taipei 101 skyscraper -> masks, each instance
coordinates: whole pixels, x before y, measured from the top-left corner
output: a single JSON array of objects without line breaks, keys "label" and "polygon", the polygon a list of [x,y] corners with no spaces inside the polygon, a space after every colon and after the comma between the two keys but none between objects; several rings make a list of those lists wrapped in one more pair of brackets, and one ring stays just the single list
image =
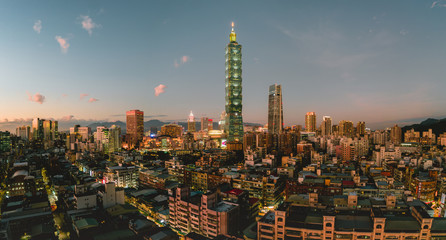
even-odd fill
[{"label": "taipei 101 skyscraper", "polygon": [[225,86],[226,85],[225,97],[226,125],[226,131],[228,135],[227,144],[228,150],[242,150],[243,146],[243,133],[244,135],[242,112],[242,62],[241,45],[236,42],[236,34],[234,31],[234,23],[232,23],[232,30],[230,34],[230,41],[225,50],[226,64],[225,62],[226,70],[225,72],[226,76]]}]

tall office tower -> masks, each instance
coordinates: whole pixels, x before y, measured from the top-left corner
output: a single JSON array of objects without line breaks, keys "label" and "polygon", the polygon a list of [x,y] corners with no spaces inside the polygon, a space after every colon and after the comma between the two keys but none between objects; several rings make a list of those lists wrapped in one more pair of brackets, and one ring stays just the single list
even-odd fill
[{"label": "tall office tower", "polygon": [[121,133],[121,129],[119,126],[113,125],[107,130],[109,130],[108,139],[108,149],[109,153],[119,151],[121,150],[121,139],[120,137]]},{"label": "tall office tower", "polygon": [[128,140],[129,145],[132,147],[136,146],[138,142],[142,140],[144,135],[144,112],[139,110],[131,110],[126,112],[126,125]]},{"label": "tall office tower", "polygon": [[305,128],[306,132],[315,132],[316,130],[316,116],[315,112],[307,112],[307,113],[305,117]]},{"label": "tall office tower", "polygon": [[89,127],[79,127],[78,126],[76,134],[77,133],[81,137],[82,141],[88,141],[91,135],[91,128]]},{"label": "tall office tower", "polygon": [[281,85],[274,84],[269,87],[268,100],[268,132],[274,134],[278,134],[282,133],[283,127],[283,113],[282,96]]},{"label": "tall office tower", "polygon": [[326,136],[328,136],[332,135],[332,118],[329,116],[323,116],[323,120],[321,124],[321,135]]},{"label": "tall office tower", "polygon": [[11,139],[10,132],[6,131],[4,132],[0,131],[0,153],[10,152],[11,150]]},{"label": "tall office tower", "polygon": [[360,136],[364,136],[365,134],[365,122],[361,121],[360,120],[357,124],[356,129],[356,134]]},{"label": "tall office tower", "polygon": [[192,112],[193,111],[191,111],[187,121],[188,129],[187,131],[190,132],[194,132],[196,131],[195,118]]},{"label": "tall office tower", "polygon": [[44,138],[42,138],[46,141],[52,140],[52,136],[51,125],[52,125],[51,120],[44,120],[43,123],[43,132]]},{"label": "tall office tower", "polygon": [[18,137],[24,140],[29,140],[30,138],[30,126],[20,126],[22,127],[17,127],[16,129],[16,133],[17,137]]},{"label": "tall office tower", "polygon": [[390,141],[395,144],[400,144],[402,141],[402,129],[396,124],[391,128],[390,135]]},{"label": "tall office tower", "polygon": [[99,143],[102,143],[103,140],[105,140],[105,138],[103,130],[104,130],[108,129],[104,126],[97,126],[95,136],[95,141]]},{"label": "tall office tower", "polygon": [[342,136],[352,137],[353,135],[353,122],[344,120],[341,120],[339,123],[339,135]]},{"label": "tall office tower", "polygon": [[201,117],[201,131],[208,131],[208,120],[210,120],[206,117]]},{"label": "tall office tower", "polygon": [[213,119],[208,119],[208,131],[209,131],[213,130]]},{"label": "tall office tower", "polygon": [[43,122],[44,120],[38,118],[34,118],[32,122],[32,135],[34,140],[43,140],[44,135],[43,132]]},{"label": "tall office tower", "polygon": [[226,77],[225,84],[226,85],[225,98],[226,121],[228,138],[228,144],[233,143],[243,143],[243,133],[244,135],[242,112],[242,57],[241,50],[242,46],[237,43],[236,38],[236,34],[234,31],[234,23],[232,23],[232,30],[230,34],[230,41],[225,50],[226,61],[225,65],[226,69],[225,73]]},{"label": "tall office tower", "polygon": [[59,136],[58,127],[58,121],[52,121],[51,124],[51,131],[52,139],[54,140]]}]

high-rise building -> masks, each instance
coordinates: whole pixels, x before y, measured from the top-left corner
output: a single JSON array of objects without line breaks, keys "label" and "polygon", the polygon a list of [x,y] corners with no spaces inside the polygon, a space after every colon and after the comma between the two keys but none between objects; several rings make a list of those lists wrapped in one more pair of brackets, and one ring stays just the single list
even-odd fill
[{"label": "high-rise building", "polygon": [[11,139],[10,132],[7,131],[3,132],[0,131],[0,153],[3,153],[11,151]]},{"label": "high-rise building", "polygon": [[109,128],[103,127],[104,126],[99,126],[97,127],[96,138],[96,143],[100,145],[99,148],[107,154],[119,151],[121,150],[121,139],[120,137],[121,133],[121,129],[119,126],[113,125]]},{"label": "high-rise building", "polygon": [[282,96],[281,85],[274,84],[269,87],[268,100],[268,132],[274,134],[278,134],[282,133],[283,127],[283,113]]},{"label": "high-rise building", "polygon": [[344,120],[341,120],[339,123],[339,135],[342,136],[352,137],[353,135],[353,122]]},{"label": "high-rise building", "polygon": [[315,112],[307,112],[306,116],[305,117],[305,130],[308,132],[315,132],[316,130],[316,116]]},{"label": "high-rise building", "polygon": [[[241,45],[236,42],[236,34],[233,28],[230,34],[230,41],[225,50],[226,61],[225,65],[226,69],[225,73],[226,77],[225,83],[226,87],[225,96],[226,126],[228,137],[228,143],[243,143],[243,133],[244,135],[242,112],[242,60]],[[232,28],[234,25],[232,22]]]},{"label": "high-rise building", "polygon": [[201,117],[201,131],[208,131],[208,118],[206,117]]},{"label": "high-rise building", "polygon": [[323,116],[323,120],[321,124],[321,134],[324,136],[330,136],[332,133],[332,118],[329,116]]},{"label": "high-rise building", "polygon": [[128,140],[129,145],[132,147],[137,146],[138,142],[142,140],[144,135],[144,112],[139,110],[131,110],[126,112],[126,125]]},{"label": "high-rise building", "polygon": [[52,131],[53,133],[52,127],[53,125],[51,120],[43,120],[43,129],[44,139],[45,141],[49,141],[53,139],[53,136]]},{"label": "high-rise building", "polygon": [[356,134],[360,136],[364,136],[365,134],[365,122],[361,121],[360,120],[357,124],[356,130]]},{"label": "high-rise building", "polygon": [[187,121],[188,129],[187,131],[190,132],[195,132],[196,130],[195,122],[195,118],[192,112],[193,111],[191,111]]},{"label": "high-rise building", "polygon": [[169,189],[169,226],[184,233],[196,232],[208,238],[201,237],[193,238],[194,239],[214,239],[221,235],[234,235],[237,231],[239,227],[238,221],[240,208],[239,205],[231,202],[224,201],[220,201],[217,192],[209,192],[203,195],[198,194],[191,196],[189,187],[180,187],[173,189]]},{"label": "high-rise building", "polygon": [[209,131],[213,130],[213,119],[208,119],[208,131]]},{"label": "high-rise building", "polygon": [[179,125],[175,124],[166,124],[161,127],[161,131],[160,132],[161,136],[169,136],[173,138],[181,137],[183,132],[183,128]]},{"label": "high-rise building", "polygon": [[109,128],[108,143],[108,149],[109,153],[110,153],[122,150],[121,149],[121,137],[120,139],[121,133],[121,129],[119,126],[113,125]]},{"label": "high-rise building", "polygon": [[43,130],[43,119],[35,118],[34,118],[32,122],[32,131],[33,139],[36,140],[43,140],[44,135]]},{"label": "high-rise building", "polygon": [[16,129],[16,133],[17,137],[18,137],[24,140],[29,140],[30,138],[30,126],[20,126],[22,127],[17,127]]},{"label": "high-rise building", "polygon": [[402,142],[402,129],[396,124],[391,128],[390,135],[390,141],[393,143],[398,145],[399,144]]}]

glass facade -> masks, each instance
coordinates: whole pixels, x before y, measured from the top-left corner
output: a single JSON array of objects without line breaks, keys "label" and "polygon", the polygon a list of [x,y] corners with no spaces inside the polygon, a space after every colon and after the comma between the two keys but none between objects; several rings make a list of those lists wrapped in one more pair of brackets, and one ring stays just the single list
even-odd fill
[{"label": "glass facade", "polygon": [[226,59],[225,67],[226,65],[226,79],[225,83],[226,87],[225,95],[226,127],[226,131],[228,135],[228,142],[236,142],[243,143],[243,129],[242,106],[242,74],[241,45],[238,44],[236,40],[236,35],[233,29],[230,35],[230,42],[227,46],[225,55]]},{"label": "glass facade", "polygon": [[274,84],[276,85],[272,85],[269,87],[268,112],[268,132],[274,134],[278,134],[282,132],[283,126],[283,111],[282,98],[281,85]]}]

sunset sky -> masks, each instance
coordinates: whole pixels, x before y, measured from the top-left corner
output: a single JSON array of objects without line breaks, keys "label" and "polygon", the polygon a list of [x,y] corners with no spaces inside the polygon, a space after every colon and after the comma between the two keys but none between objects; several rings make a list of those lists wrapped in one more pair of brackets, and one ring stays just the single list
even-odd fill
[{"label": "sunset sky", "polygon": [[0,6],[0,131],[7,121],[16,125],[30,124],[29,119],[35,117],[74,122],[82,120],[106,121],[125,120],[125,111],[132,109],[144,110],[147,119],[159,119],[163,121],[186,121],[191,109],[197,118],[204,116],[218,119],[224,108],[225,78],[225,64],[224,48],[229,41],[230,25],[234,21],[238,42],[242,45],[243,63],[243,114],[245,122],[267,123],[267,91],[270,84],[282,84],[285,125],[304,124],[305,112],[316,112],[318,126],[324,115],[332,116],[336,124],[339,120],[365,121],[367,126],[384,127],[389,124],[417,118],[446,117],[446,1],[413,1],[409,0],[389,1],[258,1],[106,1],[1,1]]}]

